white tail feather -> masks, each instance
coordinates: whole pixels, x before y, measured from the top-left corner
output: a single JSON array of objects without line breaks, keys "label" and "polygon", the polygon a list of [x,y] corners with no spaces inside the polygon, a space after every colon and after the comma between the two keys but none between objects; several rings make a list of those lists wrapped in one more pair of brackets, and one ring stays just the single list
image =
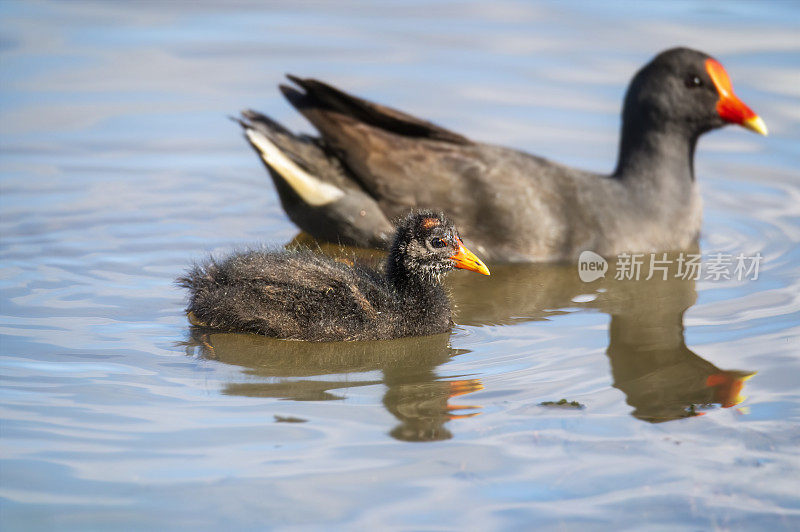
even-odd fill
[{"label": "white tail feather", "polygon": [[308,204],[314,206],[321,206],[334,202],[346,194],[340,188],[324,182],[313,176],[301,168],[289,158],[272,142],[261,132],[247,128],[246,134],[251,143],[256,147],[264,161],[285,180],[298,195]]}]

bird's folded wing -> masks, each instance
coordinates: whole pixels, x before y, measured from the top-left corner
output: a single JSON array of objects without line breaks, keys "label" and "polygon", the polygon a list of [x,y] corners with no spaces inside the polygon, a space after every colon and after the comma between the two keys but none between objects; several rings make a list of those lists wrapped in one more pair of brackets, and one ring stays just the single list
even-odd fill
[{"label": "bird's folded wing", "polygon": [[291,103],[316,127],[328,147],[337,153],[363,189],[376,199],[389,217],[399,216],[412,207],[447,208],[463,202],[454,199],[454,195],[470,193],[464,187],[464,175],[481,172],[481,161],[475,145],[469,139],[411,115],[357,98],[316,80],[289,77],[306,92],[282,85],[282,90]]}]

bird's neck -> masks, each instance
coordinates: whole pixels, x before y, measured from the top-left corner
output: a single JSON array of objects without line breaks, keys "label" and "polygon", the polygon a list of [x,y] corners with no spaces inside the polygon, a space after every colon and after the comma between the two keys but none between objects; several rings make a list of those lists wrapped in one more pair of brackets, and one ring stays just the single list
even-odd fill
[{"label": "bird's neck", "polygon": [[434,278],[411,270],[401,261],[390,255],[386,264],[386,273],[388,281],[392,286],[403,298],[414,302],[408,311],[422,313],[429,312],[440,313],[443,306],[449,310],[446,292],[439,279]]},{"label": "bird's neck", "polygon": [[688,131],[679,126],[666,123],[654,123],[632,113],[626,113],[621,133],[617,166],[613,176],[629,183],[651,182],[655,180],[655,185],[684,186],[690,189],[694,179],[694,169],[693,164],[695,149],[699,133]]},{"label": "bird's neck", "polygon": [[386,265],[386,271],[388,279],[391,284],[396,290],[409,296],[424,296],[429,293],[435,293],[443,290],[441,283],[437,280],[417,273],[410,269],[403,263],[395,260],[390,255]]}]

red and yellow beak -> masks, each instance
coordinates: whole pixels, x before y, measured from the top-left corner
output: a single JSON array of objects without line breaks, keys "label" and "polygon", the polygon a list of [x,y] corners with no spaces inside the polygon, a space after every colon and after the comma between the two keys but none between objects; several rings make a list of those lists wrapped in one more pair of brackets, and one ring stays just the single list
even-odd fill
[{"label": "red and yellow beak", "polygon": [[456,243],[458,246],[457,252],[449,258],[455,262],[455,267],[458,268],[470,270],[486,275],[490,275],[489,270],[481,260],[463,245],[462,241],[456,236]]},{"label": "red and yellow beak", "polygon": [[766,136],[768,133],[767,128],[763,120],[746,105],[734,94],[731,82],[727,73],[722,65],[716,60],[710,58],[705,61],[706,69],[720,96],[716,106],[719,116],[724,120],[744,127]]}]

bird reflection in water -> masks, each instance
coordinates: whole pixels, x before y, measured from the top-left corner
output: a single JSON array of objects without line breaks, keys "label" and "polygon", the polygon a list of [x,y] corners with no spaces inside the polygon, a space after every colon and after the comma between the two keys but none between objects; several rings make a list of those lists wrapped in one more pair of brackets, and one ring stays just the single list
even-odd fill
[{"label": "bird reflection in water", "polygon": [[[651,422],[660,422],[698,415],[715,404],[727,408],[741,403],[745,398],[741,393],[744,384],[755,372],[732,370],[723,370],[699,356],[686,346],[684,338],[683,314],[688,307],[679,304],[681,297],[670,290],[680,290],[681,282],[660,281],[648,283],[645,297],[621,297],[614,303],[609,328],[609,345],[607,350],[615,386],[626,394],[628,404],[634,408],[633,416]],[[620,289],[620,294],[635,286],[636,282],[626,282]]]},{"label": "bird reflection in water", "polygon": [[[492,282],[484,285],[463,277],[451,279],[454,301],[459,310],[455,320],[466,325],[506,324],[524,321],[549,319],[569,308],[579,307],[598,310],[610,315],[608,355],[615,387],[623,392],[635,418],[654,423],[698,415],[715,404],[726,408],[740,404],[745,398],[741,393],[746,380],[754,375],[754,371],[722,370],[685,346],[683,315],[694,303],[697,296],[694,281],[677,277],[677,266],[668,271],[666,281],[659,272],[649,280],[644,280],[646,273],[639,280],[619,281],[614,279],[615,264],[611,263],[606,277],[591,283],[579,281],[576,265],[492,265]],[[575,296],[591,295],[587,303]]]},{"label": "bird reflection in water", "polygon": [[273,339],[249,334],[219,333],[194,327],[187,351],[198,349],[201,357],[244,367],[246,374],[259,378],[256,382],[229,383],[222,393],[233,395],[280,398],[301,401],[318,401],[344,399],[345,393],[337,391],[363,386],[384,385],[383,406],[401,422],[389,432],[393,438],[405,441],[432,441],[449,439],[453,435],[444,425],[452,420],[477,415],[480,407],[450,404],[451,398],[481,390],[483,386],[478,379],[446,380],[436,375],[436,367],[467,351],[450,348],[448,334],[383,341],[314,343]]}]

